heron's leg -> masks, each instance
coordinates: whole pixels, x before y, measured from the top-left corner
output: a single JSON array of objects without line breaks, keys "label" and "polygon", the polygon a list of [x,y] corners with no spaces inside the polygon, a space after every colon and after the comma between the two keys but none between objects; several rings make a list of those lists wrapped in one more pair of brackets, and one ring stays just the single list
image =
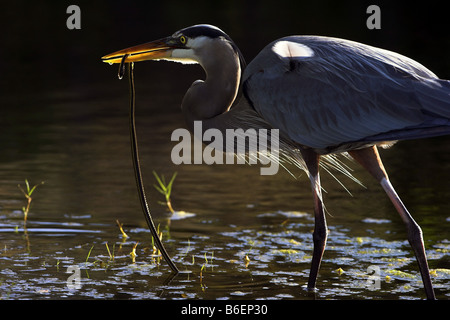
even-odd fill
[{"label": "heron's leg", "polygon": [[427,261],[425,251],[421,227],[414,220],[397,194],[388,177],[378,153],[377,146],[372,147],[358,150],[350,151],[349,154],[356,160],[377,179],[394,205],[404,223],[405,223],[408,233],[408,240],[415,254],[418,263],[426,294],[428,299],[435,299],[434,291],[431,280]]},{"label": "heron's leg", "polygon": [[302,155],[308,169],[311,182],[312,194],[313,192],[314,205],[315,225],[313,235],[313,242],[314,246],[311,266],[307,288],[311,290],[315,289],[315,285],[327,239],[327,226],[324,212],[320,180],[319,171],[319,162],[320,156],[311,149],[301,149]]}]

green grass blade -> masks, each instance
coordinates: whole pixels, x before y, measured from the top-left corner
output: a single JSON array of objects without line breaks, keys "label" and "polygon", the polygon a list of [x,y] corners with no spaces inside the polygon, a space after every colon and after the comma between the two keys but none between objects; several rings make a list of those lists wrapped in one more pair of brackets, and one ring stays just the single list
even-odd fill
[{"label": "green grass blade", "polygon": [[25,179],[25,181],[27,189],[27,194],[30,195],[30,190],[29,183],[27,179]]},{"label": "green grass blade", "polygon": [[155,185],[153,185],[155,189],[159,192],[164,195],[166,194],[166,192],[158,186],[154,184]]}]

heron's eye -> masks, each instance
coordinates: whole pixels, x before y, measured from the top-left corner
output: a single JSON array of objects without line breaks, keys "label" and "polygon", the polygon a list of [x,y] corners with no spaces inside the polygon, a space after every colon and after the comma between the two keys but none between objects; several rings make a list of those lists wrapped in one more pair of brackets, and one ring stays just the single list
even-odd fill
[{"label": "heron's eye", "polygon": [[179,40],[181,44],[185,45],[187,41],[186,37],[182,35],[182,36],[179,37]]}]

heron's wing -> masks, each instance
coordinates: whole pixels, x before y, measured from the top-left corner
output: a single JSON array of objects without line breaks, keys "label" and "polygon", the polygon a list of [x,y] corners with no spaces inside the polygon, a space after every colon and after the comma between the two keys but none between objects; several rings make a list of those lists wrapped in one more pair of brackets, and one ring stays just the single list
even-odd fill
[{"label": "heron's wing", "polygon": [[416,138],[450,133],[450,81],[440,80],[430,71],[418,63],[408,58],[392,52],[345,40],[323,37],[296,36],[280,39],[268,45],[248,66],[243,77],[245,95],[257,112],[275,128],[279,129],[296,142],[320,150],[331,150],[337,146],[357,142],[377,142]]}]

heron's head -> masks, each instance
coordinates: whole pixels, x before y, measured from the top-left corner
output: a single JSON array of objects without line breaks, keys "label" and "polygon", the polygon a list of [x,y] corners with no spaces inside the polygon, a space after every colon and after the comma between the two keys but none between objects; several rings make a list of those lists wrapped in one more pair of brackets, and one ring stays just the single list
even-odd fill
[{"label": "heron's head", "polygon": [[239,59],[242,70],[245,66],[245,62],[239,50],[228,35],[218,28],[211,25],[202,24],[189,27],[175,32],[172,36],[117,51],[102,57],[103,62],[112,63],[121,63],[123,56],[129,54],[124,62],[134,62],[150,60],[165,60],[179,62],[186,64],[198,63],[203,66],[222,53],[224,48],[234,52]]}]

